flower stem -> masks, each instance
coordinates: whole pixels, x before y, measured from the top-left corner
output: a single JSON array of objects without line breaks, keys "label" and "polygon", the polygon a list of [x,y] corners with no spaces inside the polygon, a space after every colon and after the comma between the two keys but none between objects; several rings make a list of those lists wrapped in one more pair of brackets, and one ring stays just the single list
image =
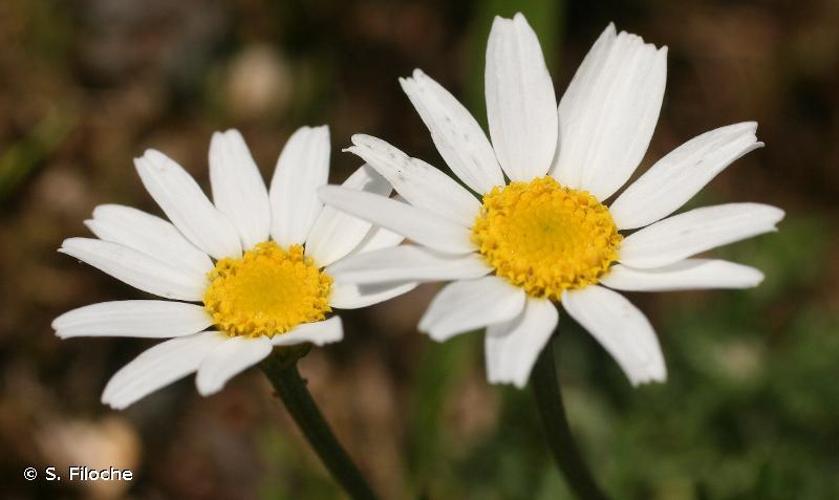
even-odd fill
[{"label": "flower stem", "polygon": [[534,395],[539,411],[548,445],[560,470],[565,477],[568,485],[575,495],[582,500],[604,500],[608,498],[597,485],[588,467],[582,457],[579,449],[569,427],[565,412],[556,371],[555,351],[558,344],[558,333],[555,333],[540,355],[534,368],[531,380]]},{"label": "flower stem", "polygon": [[311,446],[334,478],[343,488],[350,498],[357,500],[375,500],[376,496],[354,463],[335,437],[316,404],[307,388],[307,381],[301,377],[297,369],[297,360],[301,355],[289,356],[279,348],[277,354],[270,356],[260,366]]}]

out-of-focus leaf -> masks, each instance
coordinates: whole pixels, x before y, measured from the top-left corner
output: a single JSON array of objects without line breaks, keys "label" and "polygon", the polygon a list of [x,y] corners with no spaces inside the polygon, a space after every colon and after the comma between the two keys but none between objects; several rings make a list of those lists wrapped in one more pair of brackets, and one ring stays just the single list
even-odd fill
[{"label": "out-of-focus leaf", "polygon": [[34,127],[29,136],[14,144],[5,151],[0,153],[0,203],[6,200],[43,162],[58,146],[72,129],[75,121],[71,114],[53,111]]},{"label": "out-of-focus leaf", "polygon": [[445,440],[447,436],[443,414],[444,407],[453,385],[474,365],[474,353],[482,336],[473,333],[456,336],[444,343],[430,342],[422,357],[411,406],[412,410],[409,425],[410,432],[409,455],[412,476],[416,485],[416,491],[421,492],[430,487],[430,482],[446,469],[444,462],[450,443]]}]

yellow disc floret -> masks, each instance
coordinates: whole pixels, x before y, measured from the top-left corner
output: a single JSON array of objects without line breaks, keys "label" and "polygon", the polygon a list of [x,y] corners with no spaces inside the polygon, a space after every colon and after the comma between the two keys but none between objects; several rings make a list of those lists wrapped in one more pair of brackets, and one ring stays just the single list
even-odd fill
[{"label": "yellow disc floret", "polygon": [[208,273],[210,283],[204,294],[204,304],[219,330],[231,336],[257,337],[262,335],[271,336],[286,332],[299,324],[323,320],[330,310],[329,301],[332,279],[315,265],[311,258],[304,256],[303,246],[293,245],[285,250],[272,241],[259,243],[240,258],[225,258],[218,261],[213,270]]},{"label": "yellow disc floret", "polygon": [[496,187],[483,198],[482,210],[473,227],[472,238],[484,258],[495,270],[495,274],[522,288],[531,296],[558,300],[564,290],[578,288],[596,283],[616,259],[622,239],[607,208],[586,191],[570,189],[561,185],[551,177],[542,177],[529,182],[511,182],[508,186]]}]

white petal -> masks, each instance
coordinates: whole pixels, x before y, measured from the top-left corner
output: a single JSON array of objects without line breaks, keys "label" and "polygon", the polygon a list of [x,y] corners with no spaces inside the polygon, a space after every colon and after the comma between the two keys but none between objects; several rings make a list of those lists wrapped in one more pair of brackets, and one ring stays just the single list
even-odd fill
[{"label": "white petal", "polygon": [[591,138],[577,130],[578,140],[574,141],[575,127],[596,120],[598,111],[606,102],[594,100],[595,85],[605,85],[602,75],[606,68],[606,64],[615,43],[616,33],[614,24],[610,23],[597,39],[583,60],[562,97],[558,108],[559,120],[559,143],[551,174],[564,185],[574,188],[580,188],[583,181],[583,173],[587,166],[581,163],[590,152],[586,141]]},{"label": "white petal", "polygon": [[666,80],[666,47],[657,50],[653,44],[645,44],[640,37],[623,32],[616,36],[614,26],[610,25],[603,33],[587,55],[562,98],[559,107],[559,125],[560,147],[552,174],[563,184],[589,191],[599,200],[605,200],[627,181],[645,154],[659,116]]},{"label": "white petal", "polygon": [[[364,240],[373,225],[369,222],[355,217],[327,205],[322,209],[309,234],[306,243],[306,254],[314,259],[318,266],[326,266],[346,256]],[[363,165],[358,169],[342,184],[344,188],[374,193],[385,196],[389,195],[391,191],[391,185],[369,165]]]},{"label": "white petal", "polygon": [[215,393],[222,389],[228,380],[250,367],[260,362],[271,353],[273,347],[267,336],[252,338],[238,336],[227,339],[206,355],[199,365],[196,377],[196,386],[199,393],[204,397]]},{"label": "white petal", "polygon": [[98,303],[71,310],[57,317],[51,324],[59,338],[67,338],[85,336],[109,336],[163,338],[183,336],[199,332],[212,324],[212,319],[202,306],[180,302],[153,300],[129,300]]},{"label": "white petal", "polygon": [[339,309],[355,309],[365,307],[383,302],[411,291],[419,284],[415,283],[388,283],[382,284],[360,285],[341,283],[333,283],[330,299],[330,306]]},{"label": "white petal", "polygon": [[90,238],[67,238],[58,251],[72,256],[140,290],[170,299],[193,301],[201,301],[206,285],[206,276],[202,274],[165,263],[132,249],[115,243]]},{"label": "white petal", "polygon": [[632,229],[648,225],[670,214],[679,208],[698,192],[720,172],[735,160],[764,145],[755,136],[756,122],[745,122],[719,128],[697,136],[674,150],[657,162],[614,201],[609,210],[619,229]]},{"label": "white petal", "polygon": [[235,228],[227,217],[215,208],[192,177],[178,164],[160,152],[153,150],[147,150],[142,158],[135,158],[135,165],[142,181],[147,190],[167,216],[186,238],[209,255],[218,259],[225,257],[237,257],[241,255],[241,245]]},{"label": "white petal", "polygon": [[404,236],[379,226],[374,226],[368,233],[359,245],[352,251],[350,255],[354,255],[386,248],[390,248],[398,245],[404,241]]},{"label": "white petal", "polygon": [[210,331],[173,339],[160,343],[144,352],[117,372],[110,380],[105,388],[101,399],[103,403],[115,409],[123,409],[149,394],[195,371],[206,356],[215,348],[229,338],[218,332]]},{"label": "white petal", "polygon": [[343,328],[341,320],[339,316],[334,316],[326,320],[318,322],[302,324],[288,332],[276,335],[270,340],[273,346],[288,346],[307,342],[319,346],[340,341],[343,337]]},{"label": "white petal", "polygon": [[642,268],[662,267],[707,250],[764,233],[777,230],[775,226],[784,216],[784,212],[776,207],[754,203],[733,203],[699,208],[673,216],[653,224],[626,237],[621,245],[619,261],[631,267]]},{"label": "white petal", "polygon": [[230,130],[222,133],[218,132],[213,134],[209,152],[210,177],[214,203],[219,210],[227,216],[237,229],[244,248],[248,249],[259,243],[268,240],[271,216],[267,190],[258,168],[241,134],[236,130]]},{"label": "white petal", "polygon": [[485,84],[488,123],[493,145],[500,165],[511,180],[527,181],[545,174],[549,169],[557,147],[558,123],[556,112],[556,97],[537,36],[520,12],[512,20],[496,17],[489,36],[486,53]]},{"label": "white petal", "polygon": [[160,218],[131,207],[109,204],[97,206],[93,212],[94,219],[85,222],[92,232],[102,240],[114,242],[147,254],[161,261],[202,273],[206,273],[213,269],[213,264],[209,257],[187,240],[183,236],[171,223]]},{"label": "white petal", "polygon": [[665,381],[666,371],[662,353],[655,333],[646,316],[619,293],[597,286],[590,286],[585,288],[563,293],[562,303],[567,312],[594,337],[619,364],[633,385],[654,381]]},{"label": "white petal", "polygon": [[536,360],[553,333],[558,321],[558,312],[556,307],[550,300],[528,298],[523,311],[518,317],[506,322],[489,326],[485,336],[485,351],[487,378],[490,383],[499,383],[512,384],[521,389],[526,385]]},{"label": "white petal", "polygon": [[[353,249],[349,255],[353,255],[393,247],[399,245],[405,240],[405,236],[380,226],[373,226],[357,247]],[[397,194],[393,199],[404,203],[404,198]]]},{"label": "white petal", "polygon": [[488,274],[493,270],[485,264],[481,256],[475,253],[456,256],[441,253],[415,245],[402,245],[396,247],[358,254],[346,258],[328,267],[326,271],[336,282],[358,284],[370,284],[401,281],[414,281],[421,282],[477,278]]},{"label": "white petal", "polygon": [[431,338],[437,341],[444,341],[453,336],[509,320],[517,316],[525,306],[525,295],[524,291],[495,276],[490,276],[477,279],[450,283],[435,296],[419,323],[419,330],[429,334]]},{"label": "white petal", "polygon": [[471,227],[479,213],[481,205],[478,199],[443,172],[421,160],[412,158],[383,140],[365,134],[357,134],[352,137],[353,146],[345,150],[358,155],[391,183],[396,191],[411,204],[457,222],[467,227]]},{"label": "white petal", "polygon": [[504,181],[503,175],[490,143],[477,121],[461,103],[438,83],[416,68],[410,78],[400,78],[400,84],[430,132],[434,143],[440,154],[455,174],[472,189],[481,194],[489,192],[493,187],[503,185]]},{"label": "white petal", "polygon": [[400,234],[419,243],[443,252],[458,254],[470,253],[475,249],[470,240],[471,233],[466,227],[441,216],[417,207],[378,195],[351,190],[337,186],[325,186],[319,190],[319,194],[324,203]]},{"label": "white petal", "polygon": [[632,291],[668,291],[694,289],[735,289],[756,287],[763,279],[763,274],[755,268],[723,260],[701,259],[687,259],[664,267],[649,269],[635,269],[619,264],[612,267],[607,275],[600,280],[601,284],[617,290]]},{"label": "white petal", "polygon": [[278,159],[269,194],[272,211],[271,222],[271,236],[282,246],[304,243],[312,225],[320,212],[322,205],[316,194],[318,188],[326,184],[329,171],[330,147],[329,130],[327,126],[314,127],[301,127],[289,139]]}]

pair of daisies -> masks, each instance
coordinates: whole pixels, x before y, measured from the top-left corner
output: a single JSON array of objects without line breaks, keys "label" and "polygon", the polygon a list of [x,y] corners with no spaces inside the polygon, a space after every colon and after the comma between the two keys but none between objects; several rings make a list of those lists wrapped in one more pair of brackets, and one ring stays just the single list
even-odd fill
[{"label": "pair of daisies", "polygon": [[430,304],[418,327],[438,341],[485,327],[486,372],[490,382],[525,386],[535,361],[558,323],[558,304],[610,353],[634,385],[667,378],[661,350],[650,322],[619,291],[658,291],[709,288],[749,288],[763,280],[760,271],[741,264],[692,256],[719,246],[773,230],[784,214],[779,208],[753,203],[734,203],[700,208],[671,215],[734,160],[759,147],[754,121],[729,125],[697,136],[663,157],[607,205],[644,157],[659,115],[666,81],[666,51],[608,25],[586,56],[558,104],[537,37],[521,13],[511,19],[495,18],[487,44],[485,82],[489,138],[462,103],[420,70],[399,81],[457,180],[419,159],[410,157],[381,139],[357,134],[348,149],[366,162],[340,186],[327,186],[331,142],[326,126],[295,131],[281,153],[268,189],[241,135],[236,130],[213,134],[209,155],[212,203],[180,165],[153,149],[134,161],[142,182],[171,222],[126,206],[97,206],[87,227],[98,237],[65,239],[60,250],[136,288],[167,300],[139,300],[98,303],[65,313],[52,323],[58,337],[103,336],[166,338],[118,371],[106,386],[102,402],[120,409],[195,371],[198,391],[204,396],[219,391],[230,378],[267,357],[274,347],[307,342],[318,346],[342,339],[342,325],[333,310],[368,306],[405,293],[422,282],[449,281]]}]

